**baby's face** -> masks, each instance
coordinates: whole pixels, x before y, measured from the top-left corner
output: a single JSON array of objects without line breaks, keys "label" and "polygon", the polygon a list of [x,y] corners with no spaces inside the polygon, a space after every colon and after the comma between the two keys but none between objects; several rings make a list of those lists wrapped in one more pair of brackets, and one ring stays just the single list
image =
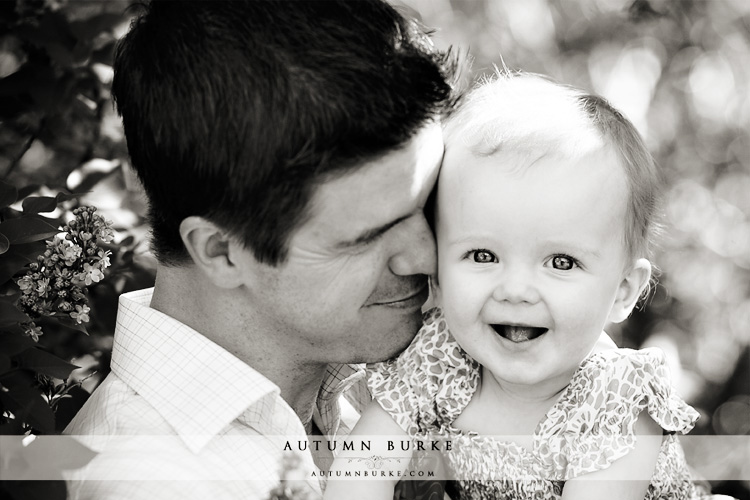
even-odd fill
[{"label": "baby's face", "polygon": [[628,260],[623,239],[628,190],[625,175],[614,153],[605,148],[574,160],[548,156],[526,159],[516,154],[500,152],[487,157],[477,157],[462,145],[455,144],[447,150],[439,180],[437,223],[439,300],[453,334],[462,347],[498,379],[510,384],[551,386],[567,381],[581,361],[592,349],[617,300]]}]

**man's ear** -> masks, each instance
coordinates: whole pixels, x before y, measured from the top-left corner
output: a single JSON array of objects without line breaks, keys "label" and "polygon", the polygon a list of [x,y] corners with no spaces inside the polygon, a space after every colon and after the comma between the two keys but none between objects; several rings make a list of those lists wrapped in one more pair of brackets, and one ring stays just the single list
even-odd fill
[{"label": "man's ear", "polygon": [[637,259],[630,271],[623,277],[618,289],[615,301],[609,316],[608,320],[614,323],[619,323],[628,318],[650,280],[652,267],[650,262],[645,258]]},{"label": "man's ear", "polygon": [[182,241],[191,257],[195,266],[201,269],[206,277],[216,286],[222,288],[235,288],[241,284],[243,273],[238,272],[239,259],[238,250],[239,243],[224,230],[211,221],[199,216],[189,216],[182,221],[179,229]]}]

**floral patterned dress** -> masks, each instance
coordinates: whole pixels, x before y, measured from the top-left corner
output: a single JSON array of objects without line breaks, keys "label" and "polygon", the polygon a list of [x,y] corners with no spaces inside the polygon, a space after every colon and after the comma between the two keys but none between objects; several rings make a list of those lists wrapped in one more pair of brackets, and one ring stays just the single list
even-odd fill
[{"label": "floral patterned dress", "polygon": [[654,347],[641,350],[617,349],[592,354],[583,361],[567,387],[536,428],[532,449],[457,429],[452,424],[469,402],[479,385],[481,366],[464,352],[449,333],[440,309],[436,308],[425,313],[423,326],[412,344],[396,359],[369,366],[368,384],[376,400],[409,435],[425,439],[450,439],[452,449],[443,451],[446,464],[456,481],[452,485],[457,493],[454,498],[470,499],[491,498],[535,500],[560,499],[565,480],[603,469],[632,450],[635,444],[634,426],[640,412],[644,409],[665,432],[656,466],[646,498],[677,500],[703,498],[706,493],[692,483],[682,449],[674,433],[688,433],[698,418],[698,413],[672,392],[662,352]]}]

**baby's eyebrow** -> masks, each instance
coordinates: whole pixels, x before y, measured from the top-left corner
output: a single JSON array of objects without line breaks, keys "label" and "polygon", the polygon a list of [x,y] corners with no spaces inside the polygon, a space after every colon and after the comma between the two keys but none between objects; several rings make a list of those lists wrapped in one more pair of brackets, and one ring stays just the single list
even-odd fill
[{"label": "baby's eyebrow", "polygon": [[383,234],[396,225],[410,217],[407,215],[398,218],[384,225],[371,229],[365,231],[353,239],[339,242],[334,246],[338,249],[344,249],[357,246],[372,240]]},{"label": "baby's eyebrow", "polygon": [[485,245],[494,244],[495,242],[490,237],[482,235],[470,235],[468,236],[458,237],[447,241],[449,245],[461,245],[469,243],[483,244]]},{"label": "baby's eyebrow", "polygon": [[600,252],[596,250],[588,250],[582,249],[581,251],[586,254],[595,258],[599,258],[600,256]]},{"label": "baby's eyebrow", "polygon": [[[548,242],[546,247],[554,253],[568,253],[576,255],[584,255],[584,256],[597,259],[601,257],[601,253],[596,248],[586,248],[568,243],[556,242]],[[496,243],[489,238],[484,236],[478,236],[466,236],[453,239],[448,241],[448,245],[455,246],[460,246],[466,244],[471,244],[475,246],[489,246]]]},{"label": "baby's eyebrow", "polygon": [[584,255],[588,257],[599,258],[601,255],[597,249],[593,248],[586,248],[578,246],[567,244],[554,244],[554,243],[549,246],[552,248],[559,248],[559,253],[568,253],[580,255]]}]

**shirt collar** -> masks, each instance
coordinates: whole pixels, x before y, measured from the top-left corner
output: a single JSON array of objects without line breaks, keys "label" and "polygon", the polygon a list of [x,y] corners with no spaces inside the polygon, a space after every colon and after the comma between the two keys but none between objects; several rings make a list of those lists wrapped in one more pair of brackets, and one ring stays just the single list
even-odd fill
[{"label": "shirt collar", "polygon": [[[279,387],[233,355],[190,327],[150,307],[153,288],[122,294],[120,298],[111,363],[112,370],[119,378],[140,395],[163,417],[193,452],[197,453],[219,432],[240,416],[251,426],[272,420],[278,405],[288,408],[280,399]],[[316,412],[321,418],[321,428],[329,435],[335,435],[339,427],[340,413],[338,402],[341,395],[364,377],[364,365],[329,365],[318,396]],[[364,393],[360,399],[370,401],[368,391],[355,391]]]},{"label": "shirt collar", "polygon": [[186,325],[156,310],[149,307],[153,293],[153,288],[124,294],[120,298],[112,356],[112,371],[141,396],[168,422],[191,450],[197,453],[217,434],[251,406],[279,395],[280,389],[272,382],[227,351]]},{"label": "shirt collar", "polygon": [[337,400],[340,395],[361,378],[365,376],[365,369],[364,365],[352,364],[333,364],[328,366],[324,382],[319,392],[318,398],[319,402],[328,401],[335,399]]},{"label": "shirt collar", "polygon": [[[329,437],[335,437],[342,429],[347,434],[350,430],[347,425],[341,429],[342,421],[341,417],[340,396],[345,393],[349,396],[353,396],[356,400],[355,409],[359,413],[371,399],[367,390],[360,390],[365,378],[365,365],[344,364],[332,365],[328,366],[326,376],[318,394],[317,403],[314,414],[315,421],[321,431]],[[359,399],[367,399],[360,403]]]}]

